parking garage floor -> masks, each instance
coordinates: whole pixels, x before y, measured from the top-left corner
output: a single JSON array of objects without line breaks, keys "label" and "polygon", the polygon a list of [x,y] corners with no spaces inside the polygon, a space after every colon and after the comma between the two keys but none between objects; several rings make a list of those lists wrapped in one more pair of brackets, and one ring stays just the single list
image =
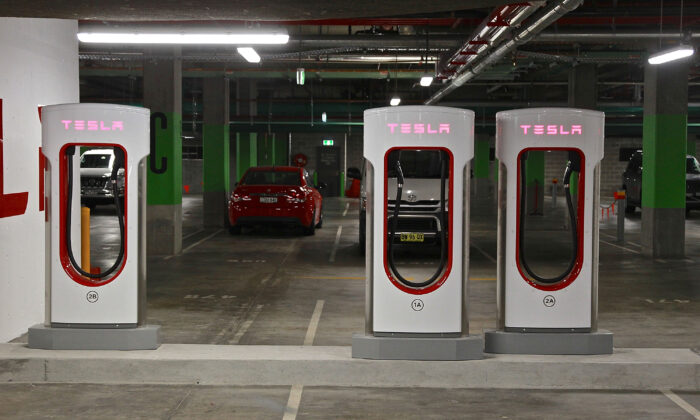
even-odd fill
[{"label": "parking garage floor", "polygon": [[[268,227],[249,230],[233,237],[224,229],[202,229],[200,197],[184,197],[183,254],[174,257],[150,257],[148,264],[148,323],[160,324],[163,343],[207,344],[349,346],[353,334],[364,330],[364,259],[358,248],[358,200],[334,198],[325,201],[324,226],[313,236],[303,236],[295,229]],[[700,418],[700,392],[488,389],[261,386],[34,384],[1,384],[0,389],[0,418],[341,418],[550,418],[685,419]],[[640,254],[640,213],[626,217],[626,243],[617,243],[615,217],[602,219],[600,231],[600,286],[599,327],[614,332],[615,348],[684,348],[699,352],[700,342],[700,212],[691,212],[686,223],[686,259],[678,261],[647,259]],[[494,197],[473,197],[471,219],[470,280],[470,331],[475,335],[496,327],[496,218]],[[109,249],[116,226],[108,208],[98,208],[93,218],[93,250]],[[568,234],[562,222],[539,227],[550,243],[537,245],[539,255],[557,251],[559,241],[566,242]]]}]

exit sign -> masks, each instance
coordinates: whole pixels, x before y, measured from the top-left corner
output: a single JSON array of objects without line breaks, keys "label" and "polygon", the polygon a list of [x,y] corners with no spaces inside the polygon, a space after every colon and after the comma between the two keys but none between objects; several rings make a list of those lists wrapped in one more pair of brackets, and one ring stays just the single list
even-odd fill
[{"label": "exit sign", "polygon": [[323,146],[333,146],[334,142],[334,140],[330,139],[324,139],[323,142]]}]

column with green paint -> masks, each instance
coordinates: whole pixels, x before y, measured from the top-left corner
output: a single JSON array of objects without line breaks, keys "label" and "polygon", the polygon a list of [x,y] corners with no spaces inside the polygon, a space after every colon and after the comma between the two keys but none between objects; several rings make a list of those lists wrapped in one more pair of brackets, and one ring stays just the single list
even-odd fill
[{"label": "column with green paint", "polygon": [[644,255],[656,258],[680,258],[684,256],[685,246],[685,157],[688,149],[687,136],[688,82],[689,62],[686,60],[657,66],[647,65],[645,69],[643,137],[642,215],[642,251]]},{"label": "column with green paint", "polygon": [[229,80],[222,77],[204,79],[203,100],[204,107],[203,144],[203,221],[205,227],[221,227],[226,226],[227,220],[226,207],[228,194],[230,190],[229,179],[230,164],[229,125]]},{"label": "column with green paint", "polygon": [[526,166],[527,209],[528,214],[543,214],[544,200],[544,180],[545,168],[544,151],[529,151],[527,155]]},{"label": "column with green paint", "polygon": [[257,149],[258,145],[257,138],[257,133],[238,132],[240,133],[236,133],[236,164],[237,180],[239,181],[247,169],[251,167],[258,166],[258,153]]},{"label": "column with green paint", "polygon": [[[159,60],[145,60],[144,65],[144,106],[150,109],[153,116],[157,116],[155,123],[155,150],[150,151],[155,155],[156,168],[151,168],[150,161],[147,173],[147,252],[152,255],[174,255],[180,253],[182,246],[182,96],[181,60],[177,58],[180,54],[179,48],[170,48],[169,53],[173,55],[173,59]],[[157,54],[161,55],[165,52],[161,49]]]}]

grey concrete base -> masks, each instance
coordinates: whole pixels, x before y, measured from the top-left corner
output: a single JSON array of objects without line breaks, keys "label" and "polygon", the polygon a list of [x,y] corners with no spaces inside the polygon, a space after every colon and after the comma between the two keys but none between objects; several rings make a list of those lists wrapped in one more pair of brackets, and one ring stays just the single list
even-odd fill
[{"label": "grey concrete base", "polygon": [[608,331],[600,330],[593,333],[547,332],[533,332],[523,333],[519,332],[485,331],[485,352],[489,353],[510,354],[553,355],[590,355],[613,354],[613,334]]},{"label": "grey concrete base", "polygon": [[0,344],[0,383],[43,383],[146,384],[182,384],[260,386],[287,386],[297,384],[308,386],[434,388],[577,389],[654,390],[665,389],[700,391],[700,356],[689,349],[616,349],[612,355],[567,356],[509,355],[487,355],[483,360],[463,361],[418,361],[353,359],[350,347],[302,346],[247,346],[162,344],[158,350],[124,352],[120,351],[35,350],[20,343]]},{"label": "grey concrete base", "polygon": [[474,336],[447,338],[388,337],[379,337],[361,334],[354,334],[352,340],[352,357],[363,359],[390,360],[425,360],[436,361],[477,360],[483,358],[484,342],[482,336]]},{"label": "grey concrete base", "polygon": [[652,208],[644,207],[642,210],[642,226],[641,243],[642,247],[641,251],[644,256],[655,258],[683,258],[685,253],[685,208]]},{"label": "grey concrete base", "polygon": [[226,191],[212,191],[203,193],[203,221],[204,227],[217,227],[221,228],[227,226],[227,195]]},{"label": "grey concrete base", "polygon": [[182,204],[175,205],[147,205],[147,251],[148,255],[176,255],[180,253],[182,249]]},{"label": "grey concrete base", "polygon": [[148,325],[132,328],[57,328],[47,327],[41,323],[29,328],[28,335],[28,347],[34,349],[57,350],[154,350],[160,346],[160,325]]}]

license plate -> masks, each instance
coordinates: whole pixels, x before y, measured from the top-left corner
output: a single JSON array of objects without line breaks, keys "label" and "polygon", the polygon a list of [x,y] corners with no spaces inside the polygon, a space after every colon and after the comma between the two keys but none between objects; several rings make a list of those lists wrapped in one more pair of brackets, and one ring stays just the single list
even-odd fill
[{"label": "license plate", "polygon": [[277,197],[260,197],[260,202],[263,203],[276,203],[277,201]]},{"label": "license plate", "polygon": [[424,242],[424,234],[422,233],[402,233],[400,236],[400,241],[403,242]]}]

